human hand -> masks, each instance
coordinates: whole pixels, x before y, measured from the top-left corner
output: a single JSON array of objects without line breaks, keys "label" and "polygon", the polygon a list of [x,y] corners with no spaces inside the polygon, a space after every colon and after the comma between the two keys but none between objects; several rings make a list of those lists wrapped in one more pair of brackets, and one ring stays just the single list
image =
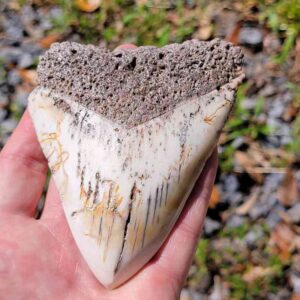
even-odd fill
[{"label": "human hand", "polygon": [[[181,215],[168,239],[150,262],[139,272],[127,282],[115,290],[106,290],[96,279],[81,256],[72,236],[66,220],[54,182],[50,181],[43,213],[39,220],[34,218],[36,207],[41,196],[46,177],[47,163],[37,140],[29,113],[26,111],[12,136],[0,154],[0,299],[18,300],[23,299],[62,299],[88,299],[150,299],[178,299],[187,273],[192,261],[195,249],[205,216],[212,187],[215,177],[217,166],[217,154],[215,150],[206,165]],[[127,44],[127,48],[134,47]]]}]

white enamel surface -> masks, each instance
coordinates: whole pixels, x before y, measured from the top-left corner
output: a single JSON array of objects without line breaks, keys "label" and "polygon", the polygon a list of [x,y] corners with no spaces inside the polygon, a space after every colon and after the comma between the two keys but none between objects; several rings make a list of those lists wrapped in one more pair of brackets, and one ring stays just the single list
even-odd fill
[{"label": "white enamel surface", "polygon": [[[48,90],[40,88],[35,89],[30,96],[29,109],[43,150],[48,161],[61,196],[62,204],[69,224],[80,251],[95,275],[104,286],[115,287],[131,277],[156,253],[175,223],[195,182],[199,175],[207,158],[217,141],[219,133],[225,122],[231,109],[235,90],[241,79],[240,77],[218,90],[196,99],[192,99],[178,107],[173,111],[131,129],[125,129],[86,109],[62,95],[52,94]],[[73,112],[78,114],[76,118],[53,105],[53,96],[63,98]]]}]

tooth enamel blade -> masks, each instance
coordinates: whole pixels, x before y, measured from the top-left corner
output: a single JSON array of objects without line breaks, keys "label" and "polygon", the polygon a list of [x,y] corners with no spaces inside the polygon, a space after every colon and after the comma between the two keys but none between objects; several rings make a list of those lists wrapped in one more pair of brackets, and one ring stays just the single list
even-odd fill
[{"label": "tooth enamel blade", "polygon": [[39,85],[32,93],[29,100],[29,109],[40,144],[47,159],[56,185],[58,189],[67,220],[79,249],[91,270],[101,283],[107,287],[114,288],[126,281],[143,267],[156,253],[172,229],[181,212],[192,189],[216,143],[234,103],[234,94],[243,77],[241,70],[242,56],[239,49],[226,43],[216,40],[208,43],[192,41],[179,45],[170,45],[160,49],[152,47],[142,47],[132,51],[119,50],[114,52],[99,48],[71,43],[56,44],[46,53],[39,66]]}]

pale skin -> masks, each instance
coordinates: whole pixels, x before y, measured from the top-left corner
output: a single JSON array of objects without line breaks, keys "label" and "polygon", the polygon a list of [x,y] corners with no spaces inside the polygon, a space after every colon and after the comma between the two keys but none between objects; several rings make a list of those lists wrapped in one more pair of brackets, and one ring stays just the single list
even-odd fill
[{"label": "pale skin", "polygon": [[[54,182],[50,181],[43,213],[39,220],[34,218],[35,210],[42,193],[47,171],[47,162],[37,140],[29,113],[25,111],[21,121],[8,142],[0,153],[0,299],[20,300],[25,299],[93,300],[134,299],[150,300],[157,299],[171,300],[178,299],[188,271],[192,261],[207,209],[209,199],[217,170],[217,152],[214,150],[194,188],[181,215],[169,237],[155,256],[145,267],[127,282],[115,290],[107,290],[96,279],[81,256],[69,229],[60,201],[59,195]],[[130,49],[136,47],[132,45],[125,45],[121,47]]]}]

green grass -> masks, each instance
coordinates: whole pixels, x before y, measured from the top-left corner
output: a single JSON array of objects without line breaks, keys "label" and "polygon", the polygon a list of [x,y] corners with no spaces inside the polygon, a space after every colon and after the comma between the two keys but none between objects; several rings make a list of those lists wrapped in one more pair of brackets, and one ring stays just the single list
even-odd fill
[{"label": "green grass", "polygon": [[247,83],[240,86],[237,92],[236,98],[236,102],[231,116],[226,125],[224,131],[226,135],[227,140],[220,157],[220,164],[222,171],[229,172],[227,171],[232,171],[233,165],[233,156],[235,149],[233,145],[236,138],[243,137],[249,138],[252,140],[258,140],[264,138],[272,133],[272,129],[266,123],[261,121],[259,117],[264,111],[265,99],[261,96],[256,99],[252,99],[255,101],[253,108],[250,109],[243,106],[243,103],[246,99],[247,95],[247,91],[249,87]]},{"label": "green grass", "polygon": [[260,0],[260,11],[261,9],[260,17],[261,21],[265,22],[268,27],[280,38],[283,39],[283,45],[281,51],[274,57],[275,63],[281,64],[285,62],[294,46],[296,38],[300,32],[300,4],[299,0],[278,0],[280,1]]},{"label": "green grass", "polygon": [[52,20],[54,27],[54,31],[66,34],[71,31],[77,32],[86,43],[96,43],[103,40],[115,47],[119,41],[130,42],[139,45],[148,45],[163,46],[171,42],[181,42],[189,38],[196,29],[201,10],[197,9],[192,11],[192,16],[186,17],[182,1],[178,1],[173,10],[175,22],[171,22],[168,18],[169,14],[168,6],[158,6],[146,4],[142,5],[137,5],[132,2],[123,0],[103,1],[100,9],[90,13],[84,13],[77,8],[73,1],[63,0],[55,0],[55,3],[62,9],[62,14]]},{"label": "green grass", "polygon": [[[222,228],[215,238],[209,239],[200,239],[195,256],[196,265],[198,266],[198,273],[194,276],[198,279],[208,272],[212,272],[220,276],[223,282],[227,282],[229,287],[230,293],[229,298],[238,300],[251,299],[262,299],[269,293],[276,293],[279,287],[286,284],[285,279],[284,268],[288,266],[290,262],[283,263],[275,253],[269,248],[268,243],[270,234],[270,230],[264,222],[259,222],[259,226],[265,232],[265,238],[262,242],[256,255],[256,262],[253,262],[249,253],[240,250],[235,247],[237,240],[243,240],[245,236],[254,225],[246,223],[236,228]],[[271,273],[248,282],[244,279],[244,275],[257,266],[267,269],[272,269]],[[214,248],[214,242],[216,238],[220,242],[224,239],[224,245],[222,249],[218,248]],[[238,265],[242,267],[238,272],[235,267]]]},{"label": "green grass", "polygon": [[[291,134],[292,140],[289,144],[285,146],[286,150],[293,154],[298,155],[300,154],[300,115],[298,114],[291,124]],[[300,87],[294,84],[290,83],[289,85],[289,89],[290,89],[293,95],[293,99],[292,103],[293,107],[299,111],[300,111]]]}]

